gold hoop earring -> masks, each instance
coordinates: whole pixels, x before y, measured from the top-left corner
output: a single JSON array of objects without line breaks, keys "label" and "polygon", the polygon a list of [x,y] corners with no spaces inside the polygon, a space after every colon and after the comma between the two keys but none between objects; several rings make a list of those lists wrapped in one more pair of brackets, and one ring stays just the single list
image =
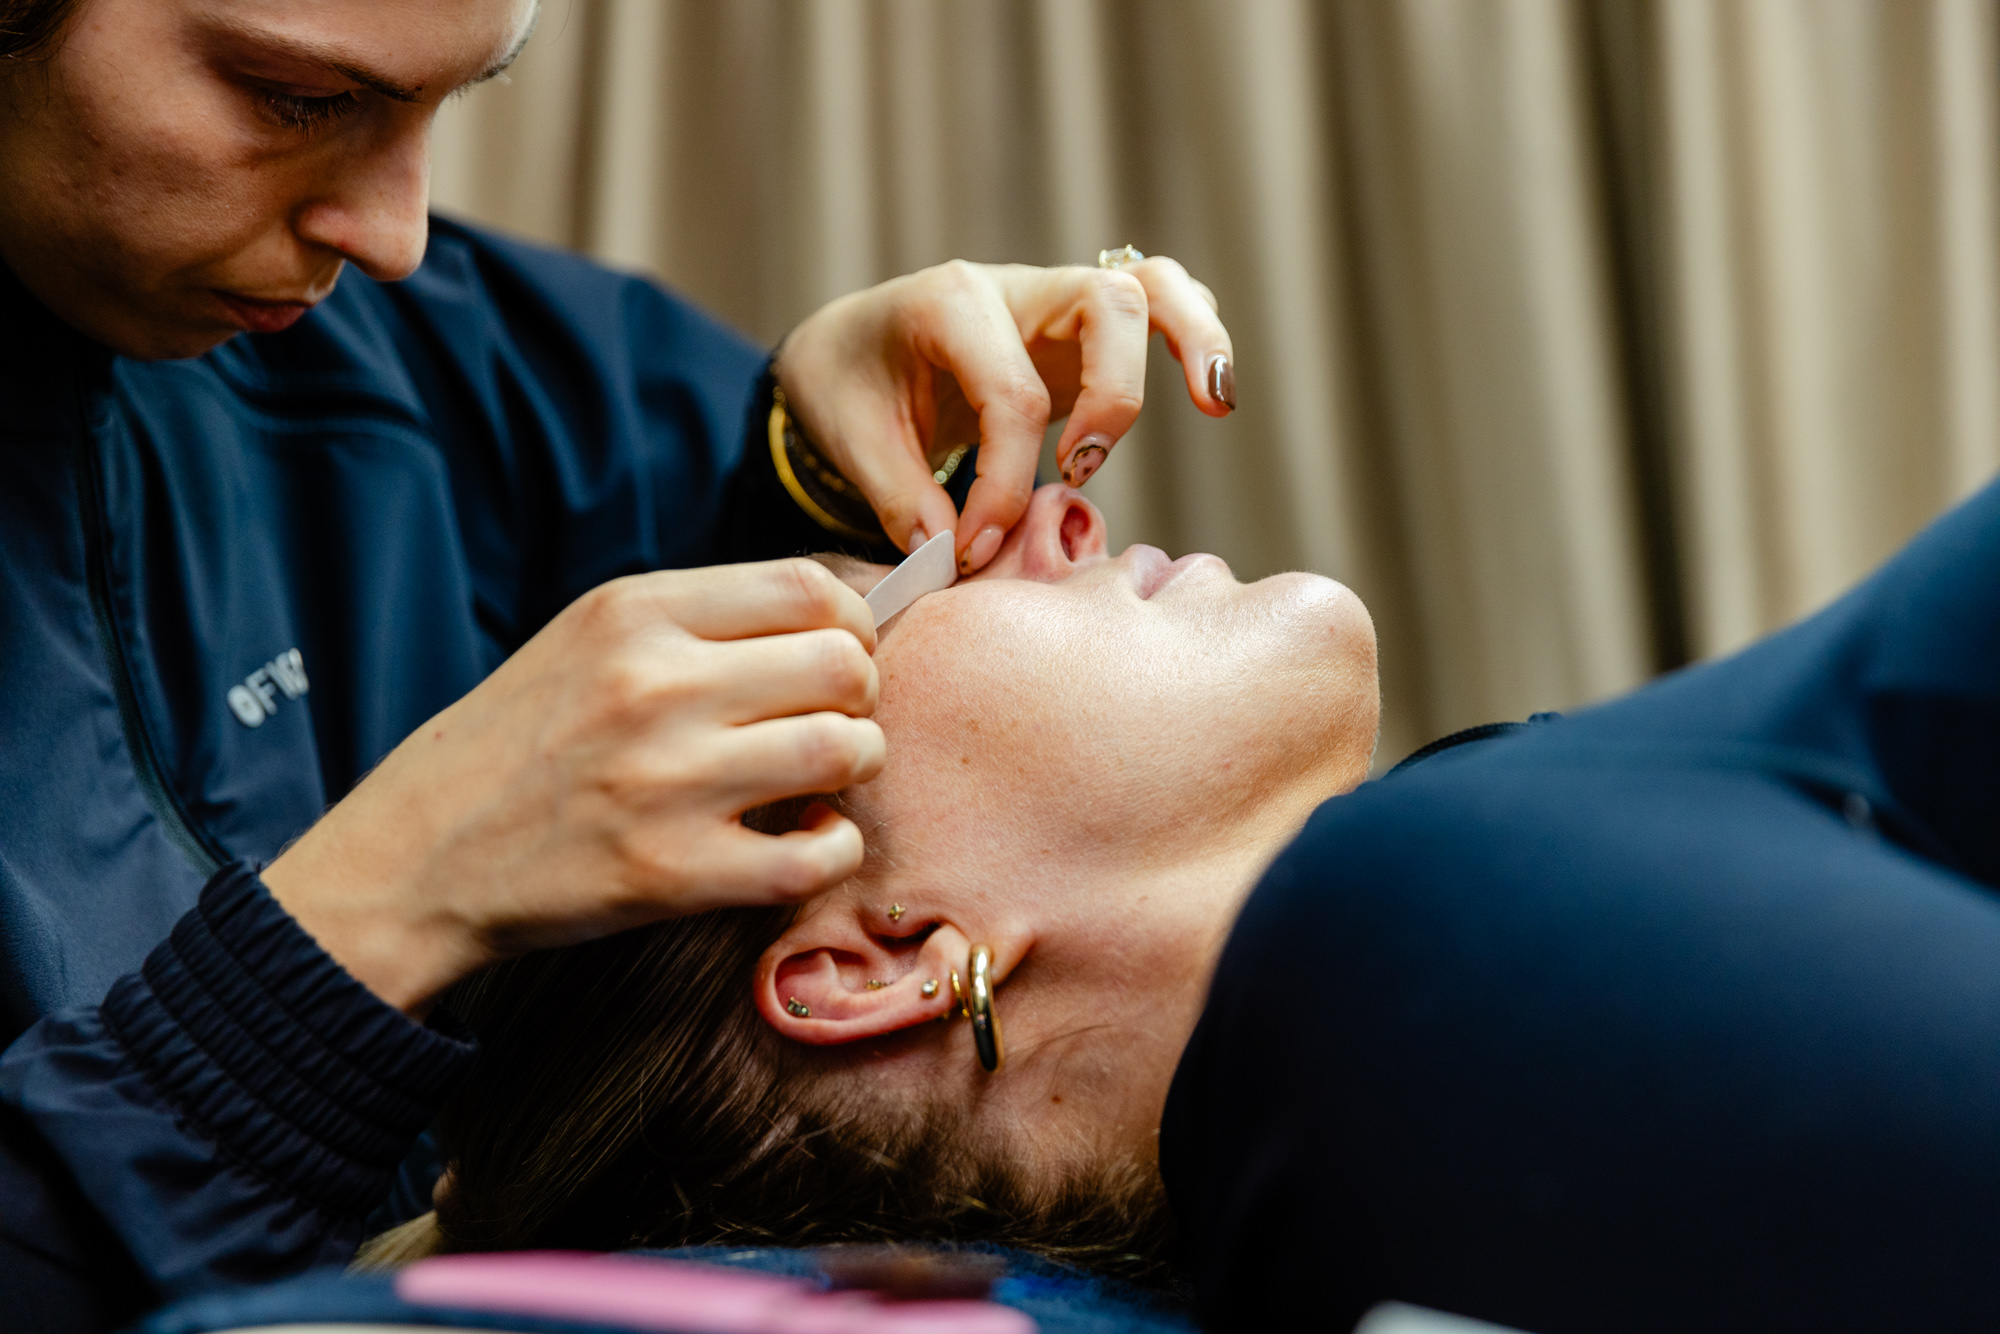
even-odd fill
[{"label": "gold hoop earring", "polygon": [[965,1000],[966,1012],[970,1018],[976,1054],[981,1067],[989,1073],[996,1072],[1004,1061],[1005,1053],[1000,1023],[993,1002],[994,987],[991,975],[992,953],[988,945],[980,944],[972,947],[968,962],[968,985]]}]

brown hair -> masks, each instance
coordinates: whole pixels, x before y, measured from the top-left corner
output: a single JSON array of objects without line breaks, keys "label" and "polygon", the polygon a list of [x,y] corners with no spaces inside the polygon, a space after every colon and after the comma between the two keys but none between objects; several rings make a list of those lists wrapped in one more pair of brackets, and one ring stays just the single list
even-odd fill
[{"label": "brown hair", "polygon": [[[1106,1165],[1059,1182],[1032,1180],[993,1146],[955,1103],[944,1099],[893,1107],[869,1093],[853,1049],[809,1047],[785,1041],[752,1006],[750,980],[756,961],[791,920],[788,909],[738,909],[700,915],[502,964],[457,989],[450,1003],[482,1042],[476,1070],[440,1120],[440,1136],[452,1177],[438,1208],[438,1244],[444,1249],[820,1244],[911,1239],[997,1242],[1137,1278],[1155,1274],[1170,1233],[1163,1192],[1151,1164]],[[927,1031],[901,1034],[891,1044],[937,1040]]]},{"label": "brown hair", "polygon": [[77,5],[78,0],[0,0],[0,60],[31,59],[45,54],[58,39]]}]

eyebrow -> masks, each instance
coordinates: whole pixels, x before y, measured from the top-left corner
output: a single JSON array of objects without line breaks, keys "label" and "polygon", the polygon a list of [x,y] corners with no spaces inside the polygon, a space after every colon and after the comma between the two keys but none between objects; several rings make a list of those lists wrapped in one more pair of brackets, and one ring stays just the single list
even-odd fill
[{"label": "eyebrow", "polygon": [[[401,103],[415,103],[421,100],[423,85],[406,85],[343,57],[338,48],[328,44],[283,35],[229,20],[219,20],[214,26],[227,35],[277,52],[292,59],[326,68],[382,96]],[[470,87],[498,76],[517,60],[538,26],[541,8],[537,2],[531,20],[511,49],[477,75],[459,87]]]}]

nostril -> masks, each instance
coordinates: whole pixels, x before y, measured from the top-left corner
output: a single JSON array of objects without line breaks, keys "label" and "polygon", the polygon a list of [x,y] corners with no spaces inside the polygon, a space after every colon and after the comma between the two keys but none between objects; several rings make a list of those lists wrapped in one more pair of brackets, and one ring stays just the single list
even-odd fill
[{"label": "nostril", "polygon": [[1081,505],[1071,504],[1066,509],[1059,528],[1059,536],[1063,557],[1069,561],[1075,562],[1078,548],[1088,534],[1090,527],[1090,517]]}]

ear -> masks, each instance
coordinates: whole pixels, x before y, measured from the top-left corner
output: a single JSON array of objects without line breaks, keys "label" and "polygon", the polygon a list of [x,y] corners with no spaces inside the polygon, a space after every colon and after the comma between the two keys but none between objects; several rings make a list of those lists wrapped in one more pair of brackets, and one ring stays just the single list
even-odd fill
[{"label": "ear", "polygon": [[[964,978],[971,943],[959,928],[913,908],[893,923],[881,908],[861,905],[837,895],[801,917],[759,960],[753,983],[757,1008],[768,1024],[787,1037],[810,1045],[834,1045],[880,1036],[949,1015],[956,1007],[950,980],[954,969]],[[997,978],[1023,954],[1018,942],[992,941]],[[936,983],[931,995],[923,994],[929,982]]]}]

